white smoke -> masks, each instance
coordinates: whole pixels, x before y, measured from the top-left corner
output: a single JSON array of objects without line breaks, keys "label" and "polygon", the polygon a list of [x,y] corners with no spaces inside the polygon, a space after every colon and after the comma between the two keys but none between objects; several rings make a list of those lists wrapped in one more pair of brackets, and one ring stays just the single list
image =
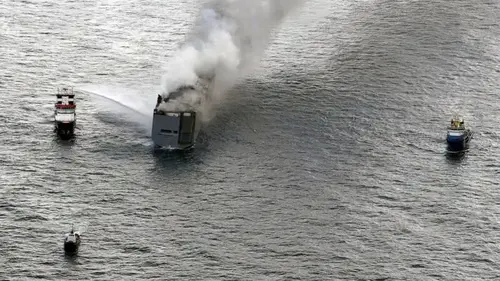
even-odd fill
[{"label": "white smoke", "polygon": [[193,106],[201,104],[197,109],[207,118],[209,112],[213,105],[217,104],[223,99],[226,92],[258,62],[269,43],[272,31],[284,20],[285,16],[307,0],[209,0],[203,5],[193,30],[171,61],[167,64],[162,83],[162,96],[167,97],[169,93],[184,85],[194,85],[202,83],[202,90],[192,91],[183,100]]}]

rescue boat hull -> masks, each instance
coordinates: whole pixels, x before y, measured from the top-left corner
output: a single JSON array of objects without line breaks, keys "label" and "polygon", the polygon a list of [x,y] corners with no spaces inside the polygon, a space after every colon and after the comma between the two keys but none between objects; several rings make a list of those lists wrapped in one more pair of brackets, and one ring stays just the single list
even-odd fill
[{"label": "rescue boat hull", "polygon": [[81,239],[78,234],[74,234],[76,235],[72,235],[66,236],[66,237],[64,241],[64,249],[65,253],[70,254],[75,254],[78,252],[81,241]]}]

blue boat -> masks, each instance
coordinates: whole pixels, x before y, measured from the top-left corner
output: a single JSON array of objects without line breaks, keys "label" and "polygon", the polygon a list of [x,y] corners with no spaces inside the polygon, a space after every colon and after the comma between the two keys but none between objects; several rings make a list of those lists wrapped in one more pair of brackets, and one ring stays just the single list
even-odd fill
[{"label": "blue boat", "polygon": [[450,126],[447,132],[447,137],[448,151],[453,152],[458,152],[465,151],[468,147],[468,145],[473,135],[471,130],[465,127],[464,120],[462,117],[452,117]]}]

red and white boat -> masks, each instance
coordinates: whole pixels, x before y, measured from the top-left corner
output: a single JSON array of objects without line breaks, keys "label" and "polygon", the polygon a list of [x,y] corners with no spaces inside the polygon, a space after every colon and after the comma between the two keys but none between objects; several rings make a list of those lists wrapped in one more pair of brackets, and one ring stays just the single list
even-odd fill
[{"label": "red and white boat", "polygon": [[63,88],[58,90],[57,97],[57,101],[55,105],[55,116],[54,114],[55,122],[55,130],[59,136],[64,137],[72,137],[74,134],[74,130],[76,126],[76,105],[74,100],[74,96],[73,89]]}]

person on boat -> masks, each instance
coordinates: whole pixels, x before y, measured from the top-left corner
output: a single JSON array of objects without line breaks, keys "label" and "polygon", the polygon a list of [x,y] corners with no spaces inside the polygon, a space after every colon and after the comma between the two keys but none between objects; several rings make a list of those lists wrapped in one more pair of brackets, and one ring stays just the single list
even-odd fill
[{"label": "person on boat", "polygon": [[69,237],[73,236],[73,231],[72,229],[70,233],[66,233],[65,237],[65,241],[68,241]]},{"label": "person on boat", "polygon": [[159,94],[158,94],[156,107],[160,106],[159,105],[162,101],[162,96]]},{"label": "person on boat", "polygon": [[454,119],[452,119],[451,122],[451,128],[454,129],[458,128],[458,121],[457,121]]}]

